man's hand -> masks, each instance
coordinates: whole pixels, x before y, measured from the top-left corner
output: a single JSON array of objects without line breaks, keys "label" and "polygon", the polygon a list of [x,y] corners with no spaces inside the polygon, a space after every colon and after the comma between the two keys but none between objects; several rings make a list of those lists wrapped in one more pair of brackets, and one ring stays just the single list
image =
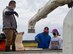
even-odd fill
[{"label": "man's hand", "polygon": [[13,13],[18,17],[19,17],[18,13],[16,12]]}]

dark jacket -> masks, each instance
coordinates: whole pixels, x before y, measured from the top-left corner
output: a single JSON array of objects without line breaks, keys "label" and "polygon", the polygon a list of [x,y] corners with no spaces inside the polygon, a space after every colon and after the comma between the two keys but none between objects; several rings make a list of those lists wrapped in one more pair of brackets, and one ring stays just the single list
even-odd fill
[{"label": "dark jacket", "polygon": [[17,29],[17,24],[14,14],[14,10],[9,8],[10,7],[6,7],[3,11],[3,29],[9,28],[16,29]]},{"label": "dark jacket", "polygon": [[45,34],[44,32],[42,33],[41,33],[35,36],[35,41],[39,42],[38,43],[38,48],[44,48],[42,49],[47,48],[49,48],[51,38],[49,34]]}]

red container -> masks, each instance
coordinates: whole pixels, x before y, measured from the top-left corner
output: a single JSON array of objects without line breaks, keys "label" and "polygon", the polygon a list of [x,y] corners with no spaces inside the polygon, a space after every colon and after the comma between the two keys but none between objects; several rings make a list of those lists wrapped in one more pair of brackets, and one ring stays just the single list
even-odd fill
[{"label": "red container", "polygon": [[5,47],[6,41],[4,40],[3,39],[0,43],[0,51],[5,51]]}]

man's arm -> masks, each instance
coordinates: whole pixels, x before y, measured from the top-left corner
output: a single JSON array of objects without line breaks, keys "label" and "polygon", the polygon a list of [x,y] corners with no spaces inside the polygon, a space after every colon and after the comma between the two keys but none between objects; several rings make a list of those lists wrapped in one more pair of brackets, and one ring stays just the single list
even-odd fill
[{"label": "man's arm", "polygon": [[5,11],[5,15],[13,15],[14,14],[18,17],[19,16],[17,12],[15,11]]},{"label": "man's arm", "polygon": [[35,36],[35,41],[39,43],[40,42],[39,38],[40,40],[39,35],[39,34]]},{"label": "man's arm", "polygon": [[51,49],[51,37],[49,34],[49,39],[50,41],[48,42],[49,46],[49,49]]},{"label": "man's arm", "polygon": [[60,49],[64,48],[63,47],[63,39],[61,38],[59,39]]}]

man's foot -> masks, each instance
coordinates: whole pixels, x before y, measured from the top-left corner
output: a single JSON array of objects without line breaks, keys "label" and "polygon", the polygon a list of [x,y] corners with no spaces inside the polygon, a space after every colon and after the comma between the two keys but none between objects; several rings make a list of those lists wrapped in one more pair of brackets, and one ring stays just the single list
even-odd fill
[{"label": "man's foot", "polygon": [[14,46],[12,46],[12,51],[16,51],[16,47]]}]

